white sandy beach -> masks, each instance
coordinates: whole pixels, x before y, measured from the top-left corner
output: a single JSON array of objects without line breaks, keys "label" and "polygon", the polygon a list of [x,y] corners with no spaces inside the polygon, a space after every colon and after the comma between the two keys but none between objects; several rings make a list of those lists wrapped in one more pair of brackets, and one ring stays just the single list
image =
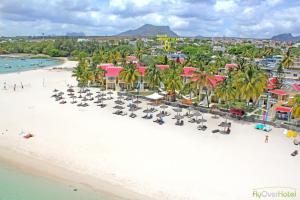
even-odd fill
[{"label": "white sandy beach", "polygon": [[[143,195],[147,198],[161,200],[233,200],[252,199],[253,188],[268,187],[292,187],[300,191],[300,175],[298,171],[300,164],[300,156],[292,157],[290,153],[299,147],[292,144],[292,140],[283,135],[283,129],[274,128],[269,134],[269,144],[264,143],[265,133],[254,129],[254,124],[232,121],[231,135],[214,134],[210,132],[224,119],[213,119],[209,114],[205,114],[208,128],[205,132],[198,131],[195,124],[188,123],[186,119],[184,127],[174,126],[175,121],[169,117],[165,118],[166,123],[161,126],[149,120],[141,119],[141,111],[137,112],[138,117],[134,119],[113,115],[113,101],[107,101],[109,105],[102,109],[93,104],[88,107],[84,108],[69,104],[61,105],[50,97],[55,88],[62,90],[66,93],[67,84],[77,85],[75,79],[71,77],[71,72],[62,70],[39,69],[25,72],[0,75],[0,158],[8,151],[49,163],[74,172],[92,177],[111,184],[124,190]],[[33,138],[25,139],[19,134],[23,131],[34,134]],[[77,182],[97,186],[97,181],[90,182],[82,178]],[[77,62],[67,61],[62,67],[74,67]],[[120,197],[125,194],[116,190],[107,192],[117,193]],[[7,82],[8,90],[3,90],[3,82]],[[141,196],[133,196],[127,199],[141,199]],[[18,86],[16,92],[12,91],[15,82]],[[20,89],[20,82],[24,84],[24,89]],[[113,188],[107,186],[106,191]]]}]

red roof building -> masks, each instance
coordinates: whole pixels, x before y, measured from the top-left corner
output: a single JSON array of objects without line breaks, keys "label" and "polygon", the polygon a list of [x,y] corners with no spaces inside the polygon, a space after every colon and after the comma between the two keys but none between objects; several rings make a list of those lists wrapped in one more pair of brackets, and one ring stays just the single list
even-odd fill
[{"label": "red roof building", "polygon": [[293,87],[296,91],[300,91],[300,87],[296,82],[295,84],[294,82]]},{"label": "red roof building", "polygon": [[195,74],[194,73],[197,69],[198,68],[190,67],[184,67],[183,70],[183,74],[182,72],[181,76],[186,77],[191,77]]},{"label": "red roof building", "polygon": [[147,68],[148,67],[144,67],[140,66],[141,67],[137,67],[137,69],[140,74],[140,75],[144,77],[145,76],[145,72]]},{"label": "red roof building", "polygon": [[118,77],[120,72],[122,71],[123,67],[106,67],[106,72],[105,76],[108,77]]},{"label": "red roof building", "polygon": [[288,113],[292,112],[292,108],[289,107],[279,106],[278,107],[277,106],[275,110],[280,112],[284,112]]},{"label": "red roof building", "polygon": [[275,77],[271,78],[268,80],[267,90],[268,89],[274,90],[272,89],[276,88],[276,86],[278,82],[277,78]]},{"label": "red roof building", "polygon": [[270,93],[282,96],[288,95],[288,93],[284,91],[279,89],[274,89],[276,90],[271,90],[269,91]]}]

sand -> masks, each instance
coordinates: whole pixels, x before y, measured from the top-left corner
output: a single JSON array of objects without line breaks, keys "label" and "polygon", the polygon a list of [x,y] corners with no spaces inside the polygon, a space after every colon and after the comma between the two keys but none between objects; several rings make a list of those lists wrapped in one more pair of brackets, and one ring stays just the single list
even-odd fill
[{"label": "sand", "polygon": [[[141,119],[142,114],[139,110],[137,119],[113,115],[113,101],[107,102],[108,106],[102,109],[94,105],[83,108],[68,103],[63,106],[50,97],[55,88],[66,92],[67,84],[77,84],[71,74],[70,70],[52,70],[48,68],[18,73],[0,74],[0,157],[8,154],[20,156],[5,156],[16,161],[24,155],[24,161],[28,167],[33,166],[29,160],[34,158],[35,162],[49,163],[55,167],[68,171],[70,175],[66,176],[51,169],[45,168],[45,174],[54,174],[59,177],[103,190],[130,199],[148,199],[197,200],[201,199],[218,200],[231,200],[252,199],[253,189],[261,187],[291,187],[300,190],[300,176],[298,172],[300,164],[300,156],[291,157],[290,153],[299,147],[293,145],[291,140],[283,134],[284,129],[274,128],[269,134],[269,144],[264,143],[265,133],[254,129],[254,124],[231,120],[232,124],[231,135],[224,135],[211,133],[224,118],[213,119],[211,115],[205,114],[208,128],[206,132],[201,132],[196,129],[196,124],[190,124],[185,119],[185,127],[174,126],[175,121],[169,117],[165,118],[166,123],[161,126],[149,120]],[[27,140],[20,135],[21,131],[33,133],[34,137]],[[67,61],[62,66],[70,68],[75,66],[76,62]],[[8,83],[9,90],[3,90],[3,81]],[[12,91],[14,83],[18,84],[17,91]],[[23,82],[24,89],[20,88],[19,82]],[[44,172],[42,166],[39,171]]]}]

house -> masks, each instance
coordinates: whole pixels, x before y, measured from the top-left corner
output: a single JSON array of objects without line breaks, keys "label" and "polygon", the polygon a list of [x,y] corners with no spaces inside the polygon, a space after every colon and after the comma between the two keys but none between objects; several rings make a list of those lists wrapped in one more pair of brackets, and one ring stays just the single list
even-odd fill
[{"label": "house", "polygon": [[[124,68],[119,66],[115,66],[111,63],[104,63],[106,64],[101,64],[96,67],[101,67],[102,69],[106,71],[105,74],[106,85],[106,89],[119,90],[123,88],[126,88],[125,82],[124,82],[118,78],[120,73],[123,69]],[[138,85],[141,90],[144,90],[144,85],[146,84],[144,81],[145,72],[147,67],[138,65],[137,68],[138,71],[140,75],[138,82]]]},{"label": "house", "polygon": [[181,76],[183,78],[183,82],[186,83],[188,83],[194,75],[194,73],[197,69],[198,68],[190,67],[184,67]]}]

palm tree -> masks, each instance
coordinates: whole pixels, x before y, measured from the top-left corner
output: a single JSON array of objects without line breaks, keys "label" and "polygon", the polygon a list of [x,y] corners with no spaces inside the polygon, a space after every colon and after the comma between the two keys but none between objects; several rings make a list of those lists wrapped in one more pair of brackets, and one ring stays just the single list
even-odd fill
[{"label": "palm tree", "polygon": [[201,100],[201,96],[203,89],[205,89],[207,101],[208,107],[209,107],[208,90],[211,89],[211,85],[212,87],[210,80],[213,79],[213,76],[209,73],[200,68],[196,71],[195,72],[193,76],[194,82],[198,90],[198,98],[199,102]]},{"label": "palm tree", "polygon": [[233,86],[238,89],[238,96],[247,101],[248,104],[251,99],[253,100],[257,100],[259,96],[263,93],[266,87],[267,83],[267,77],[264,72],[259,69],[255,66],[251,65],[248,65],[245,69],[245,71],[240,70],[236,72],[233,76],[234,81],[233,82]]},{"label": "palm tree", "polygon": [[164,73],[163,77],[163,81],[166,91],[167,91],[171,94],[173,102],[174,101],[176,100],[176,90],[179,91],[181,91],[183,86],[182,77],[181,79],[182,68],[178,67],[174,61],[172,61],[169,69],[165,70]]},{"label": "palm tree", "polygon": [[148,84],[151,89],[158,89],[160,85],[160,84],[162,81],[162,75],[160,70],[153,64],[151,65],[146,69],[145,74],[145,80],[146,80]]},{"label": "palm tree", "polygon": [[223,83],[218,85],[215,90],[215,93],[217,97],[218,97],[225,102],[226,107],[228,107],[229,106],[231,101],[235,99],[236,95],[236,90],[232,83],[232,78],[230,77],[228,77]]},{"label": "palm tree", "polygon": [[120,73],[119,76],[120,79],[124,81],[127,85],[127,89],[130,88],[132,89],[134,87],[134,83],[138,80],[139,76],[139,73],[137,69],[136,70],[136,66],[131,63],[127,65],[126,65]]},{"label": "palm tree", "polygon": [[75,77],[78,82],[79,86],[83,87],[88,85],[88,83],[90,79],[90,75],[89,64],[87,60],[81,60],[77,66],[78,67],[74,68],[72,76]]},{"label": "palm tree", "polygon": [[300,95],[298,94],[296,95],[295,95],[293,103],[293,110],[292,115],[293,113],[294,118],[299,118],[300,116]]},{"label": "palm tree", "polygon": [[285,55],[283,60],[282,61],[282,65],[283,67],[288,69],[289,68],[293,66],[294,64],[294,58],[292,54],[290,52],[290,48]]},{"label": "palm tree", "polygon": [[192,98],[192,94],[194,93],[195,95],[196,91],[195,91],[196,89],[195,84],[191,81],[190,81],[185,84],[184,85],[182,89],[182,93],[185,94],[189,94],[189,99],[191,100]]},{"label": "palm tree", "polygon": [[144,50],[144,42],[141,40],[137,40],[136,43],[136,56],[139,60],[140,61],[142,57]]}]

